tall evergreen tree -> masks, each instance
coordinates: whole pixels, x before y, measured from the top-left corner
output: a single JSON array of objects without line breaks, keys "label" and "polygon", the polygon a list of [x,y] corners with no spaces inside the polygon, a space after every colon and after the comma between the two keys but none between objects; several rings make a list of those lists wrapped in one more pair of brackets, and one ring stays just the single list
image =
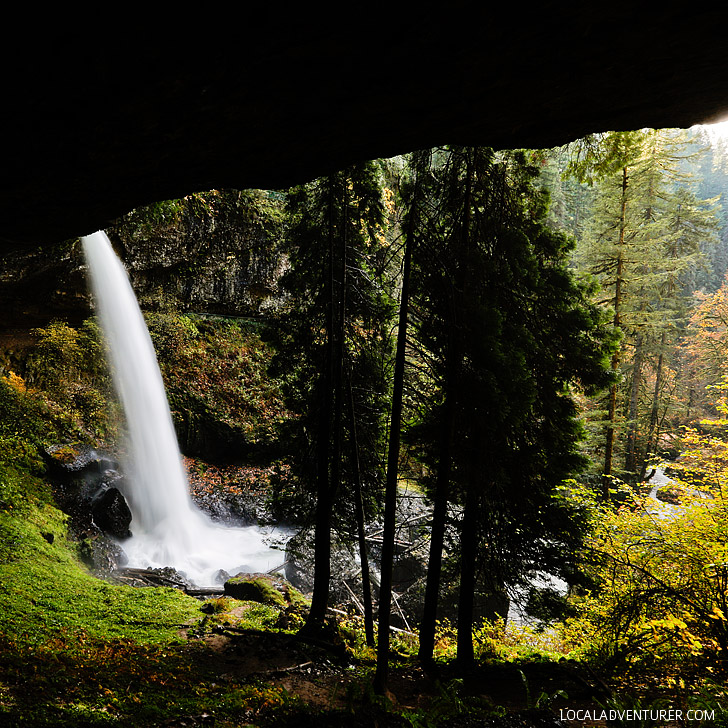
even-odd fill
[{"label": "tall evergreen tree", "polygon": [[[578,430],[575,407],[566,390],[569,383],[579,380],[590,389],[606,382],[604,365],[605,341],[609,338],[600,313],[567,271],[567,239],[544,226],[545,204],[533,187],[534,171],[520,154],[498,158],[487,149],[449,148],[441,153],[430,208],[436,213],[421,235],[431,243],[417,247],[415,287],[417,334],[437,396],[417,432],[434,476],[433,498],[437,515],[439,503],[450,501],[458,506],[460,583],[458,613],[458,659],[465,668],[472,662],[472,625],[475,594],[491,599],[539,567],[557,567],[553,554],[562,551],[576,531],[563,506],[552,496],[557,485],[583,463],[577,451]],[[420,656],[427,663],[431,652],[440,558],[437,545],[431,550]],[[434,519],[433,535],[444,528]],[[437,518],[445,518],[441,506]]]},{"label": "tall evergreen tree", "polygon": [[305,629],[318,632],[323,626],[327,608],[331,575],[330,558],[332,526],[354,541],[351,524],[362,523],[360,509],[366,508],[370,516],[378,503],[381,484],[381,442],[387,390],[386,371],[390,348],[388,328],[392,305],[381,287],[380,252],[383,242],[385,215],[381,176],[376,164],[367,162],[294,189],[289,196],[290,229],[289,270],[282,282],[291,299],[277,327],[279,354],[274,368],[287,373],[288,393],[293,410],[301,413],[294,434],[300,455],[292,465],[299,482],[299,518],[313,519],[315,560],[313,601]]},{"label": "tall evergreen tree", "polygon": [[[636,480],[642,474],[648,452],[655,448],[659,405],[667,364],[684,324],[686,309],[685,291],[704,256],[702,252],[712,237],[712,214],[707,203],[695,199],[683,170],[685,161],[693,152],[682,135],[670,130],[605,134],[582,158],[577,158],[571,169],[581,178],[598,183],[591,230],[584,240],[580,259],[599,280],[603,293],[600,301],[612,306],[614,327],[622,332],[622,344],[611,359],[615,380],[610,389],[607,404],[603,468],[605,496],[614,473]],[[623,470],[615,464],[615,447],[625,453]],[[649,377],[653,377],[652,392],[648,392]]]}]

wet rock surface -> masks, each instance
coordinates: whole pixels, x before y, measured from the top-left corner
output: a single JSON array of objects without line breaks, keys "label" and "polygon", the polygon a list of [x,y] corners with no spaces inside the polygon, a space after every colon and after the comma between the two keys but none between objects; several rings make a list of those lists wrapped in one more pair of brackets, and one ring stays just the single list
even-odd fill
[{"label": "wet rock surface", "polygon": [[191,494],[195,504],[215,521],[232,526],[265,525],[277,525],[278,521],[272,514],[268,500],[268,489],[273,467],[267,467],[247,465],[213,465],[209,463],[185,457],[184,461],[190,485]]},{"label": "wet rock surface", "polygon": [[[154,310],[171,306],[180,311],[195,311],[237,316],[259,316],[275,308],[279,302],[278,280],[285,267],[285,260],[278,251],[278,230],[267,214],[266,193],[231,191],[211,192],[135,211],[106,228],[116,252],[124,263],[142,306]],[[41,326],[60,316],[70,322],[80,322],[92,313],[87,281],[86,263],[79,241],[71,239],[48,247],[0,252],[0,300],[4,313],[0,326],[0,336],[9,329],[26,329]],[[214,440],[192,431],[189,436],[203,438],[200,446],[216,447]],[[219,434],[226,436],[222,426]]]},{"label": "wet rock surface", "polygon": [[150,567],[146,569],[124,567],[115,569],[111,575],[114,581],[137,587],[155,586],[170,587],[188,591],[194,590],[194,586],[186,578],[183,574],[171,567],[160,567],[154,568]]},{"label": "wet rock surface", "polygon": [[[392,620],[395,626],[407,629],[419,619],[428,558],[428,546],[427,529],[430,510],[422,494],[412,490],[402,489],[399,495],[396,519],[395,546],[392,587],[394,594]],[[331,539],[331,560],[330,603],[360,611],[362,597],[362,581],[358,547],[352,539],[333,532]],[[286,549],[285,578],[302,592],[308,594],[312,593],[315,562],[314,535],[313,526],[302,529],[289,540]],[[366,537],[373,600],[378,599],[383,524],[381,520],[366,525]]]},{"label": "wet rock surface", "polygon": [[120,490],[113,485],[99,492],[91,501],[91,512],[94,523],[106,534],[121,540],[128,538],[132,535],[129,528],[132,519],[132,515],[126,500]]},{"label": "wet rock surface", "polygon": [[118,469],[118,464],[111,454],[91,448],[66,445],[48,449],[43,454],[59,507],[70,516],[70,528],[80,542],[81,555],[90,567],[104,572],[113,570],[126,564],[126,558],[117,541],[131,536],[130,526],[132,517],[128,504],[123,494],[123,478]]}]

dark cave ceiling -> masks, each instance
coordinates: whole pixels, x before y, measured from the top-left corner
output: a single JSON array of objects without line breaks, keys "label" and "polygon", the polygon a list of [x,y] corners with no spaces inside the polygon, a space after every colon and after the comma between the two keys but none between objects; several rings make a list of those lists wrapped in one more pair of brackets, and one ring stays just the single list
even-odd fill
[{"label": "dark cave ceiling", "polygon": [[138,17],[104,25],[92,36],[57,31],[34,37],[31,48],[22,37],[4,46],[3,161],[0,177],[0,242],[5,249],[53,242],[89,233],[136,206],[212,188],[283,188],[359,160],[390,156],[444,143],[480,144],[500,148],[542,148],[564,144],[590,132],[647,127],[684,127],[728,116],[728,60],[725,53],[725,10],[692,9],[686,3],[657,11],[655,5],[542,3],[531,10],[520,4],[498,8],[486,3],[452,3],[425,13],[422,5],[350,5],[324,14],[314,8],[280,3],[256,14],[239,5],[186,19],[179,10],[174,23],[147,25]]}]

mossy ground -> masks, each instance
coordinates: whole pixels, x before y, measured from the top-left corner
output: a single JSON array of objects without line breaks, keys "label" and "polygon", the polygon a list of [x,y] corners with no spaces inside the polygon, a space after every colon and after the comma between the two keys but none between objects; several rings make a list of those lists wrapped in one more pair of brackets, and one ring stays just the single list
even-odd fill
[{"label": "mossy ground", "polygon": [[[209,648],[198,634],[205,631],[200,601],[171,588],[134,588],[107,583],[90,574],[77,557],[76,546],[67,536],[65,516],[50,503],[42,482],[23,472],[0,465],[0,667],[0,726],[126,726],[167,725],[170,721],[215,716],[218,725],[241,725],[241,716],[253,716],[268,707],[291,702],[283,690],[231,680],[219,681],[207,655]],[[262,605],[253,605],[239,613],[236,623],[250,629],[270,627],[279,613]],[[223,612],[239,607],[242,603],[230,600]]]},{"label": "mossy ground", "polygon": [[4,727],[155,726],[338,726],[404,726],[539,725],[509,721],[522,710],[567,690],[571,706],[594,698],[584,694],[584,678],[574,679],[574,665],[563,665],[544,652],[502,654],[507,644],[490,632],[479,634],[484,652],[476,670],[463,681],[454,670],[452,636],[444,625],[438,638],[436,674],[425,674],[416,661],[417,639],[404,634],[393,637],[389,685],[398,702],[390,704],[371,691],[375,654],[365,643],[360,618],[339,619],[332,629],[332,646],[301,642],[295,634],[301,619],[292,621],[291,608],[224,597],[210,600],[203,613],[201,601],[169,588],[132,588],[101,581],[90,574],[78,558],[75,543],[68,537],[65,517],[54,505],[44,482],[26,472],[0,464],[0,725]]}]

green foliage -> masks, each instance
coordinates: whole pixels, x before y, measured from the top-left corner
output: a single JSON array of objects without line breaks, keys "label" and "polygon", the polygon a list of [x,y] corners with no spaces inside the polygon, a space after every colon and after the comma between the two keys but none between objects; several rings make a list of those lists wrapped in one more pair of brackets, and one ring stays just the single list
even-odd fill
[{"label": "green foliage", "polygon": [[494,660],[507,662],[560,660],[564,655],[564,644],[556,628],[551,627],[544,629],[535,626],[510,622],[482,620],[473,632],[476,658],[480,661],[490,661]]},{"label": "green foliage", "polygon": [[589,135],[573,143],[571,159],[565,170],[566,175],[575,177],[580,181],[592,185],[596,182],[617,173],[625,167],[631,166],[640,157],[642,150],[643,133],[638,131],[628,131]]},{"label": "green foliage", "polygon": [[[263,685],[242,685],[233,679],[219,685],[205,667],[207,658],[201,645],[185,643],[184,629],[200,620],[199,602],[175,589],[117,586],[92,577],[80,563],[66,532],[66,517],[51,505],[47,485],[19,470],[0,464],[0,653],[0,722],[4,726],[34,726],[61,727],[128,725],[159,725],[173,719],[185,720],[189,716],[213,714],[221,720],[237,720],[241,714],[260,717],[302,705],[281,689]],[[236,624],[255,629],[271,629],[281,611],[259,604],[247,607]],[[243,604],[234,600],[221,600],[217,614]]]},{"label": "green foliage", "polygon": [[[82,631],[89,636],[103,638],[124,637],[146,642],[168,641],[174,637],[181,624],[197,616],[197,603],[174,589],[155,590],[113,586],[91,576],[78,561],[73,544],[67,539],[64,515],[49,505],[34,504],[30,485],[23,490],[22,516],[18,517],[15,508],[7,508],[0,512],[0,532],[3,538],[0,550],[3,556],[0,566],[0,632],[26,642],[41,643],[62,631],[70,635]],[[43,534],[53,534],[52,544]]]},{"label": "green foliage", "polygon": [[[476,659],[480,664],[498,662],[516,663],[526,661],[536,662],[563,659],[568,648],[556,628],[540,629],[536,626],[524,625],[510,621],[506,623],[501,619],[494,621],[480,619],[473,629],[474,651]],[[457,639],[457,629],[447,618],[437,622],[435,639],[434,660],[442,665],[450,664],[456,657]]]},{"label": "green foliage", "polygon": [[0,376],[0,461],[15,463],[23,467],[39,472],[43,467],[38,454],[38,447],[55,434],[55,429],[50,422],[51,418],[45,400],[36,392],[28,391],[23,380],[12,373],[7,377]]},{"label": "green foliage", "polygon": [[[716,199],[700,199],[694,191],[685,166],[696,153],[685,134],[675,130],[646,130],[605,134],[586,140],[575,152],[566,172],[595,185],[590,224],[581,235],[575,256],[576,265],[595,276],[600,285],[596,300],[612,308],[614,325],[622,332],[621,346],[611,362],[623,385],[613,384],[606,405],[596,404],[591,415],[594,422],[600,420],[606,434],[604,472],[637,481],[644,471],[645,461],[657,451],[661,428],[676,425],[684,402],[697,400],[694,391],[689,392],[678,345],[685,326],[692,293],[699,276],[698,271],[707,265],[707,253],[716,240]],[[624,471],[613,454],[624,454]]]},{"label": "green foliage", "polygon": [[201,447],[195,438],[201,438],[203,447],[209,448],[208,454],[239,458],[273,453],[277,450],[280,427],[292,416],[284,404],[278,381],[267,374],[272,352],[270,347],[262,341],[254,326],[248,326],[244,320],[196,317],[191,315],[163,314],[148,314],[146,319],[159,361],[173,416],[181,433],[183,447],[194,452]]},{"label": "green foliage", "polygon": [[[350,484],[354,481],[352,456],[353,436],[349,412],[348,384],[351,384],[361,480],[368,517],[373,517],[378,505],[388,385],[387,379],[391,345],[389,327],[394,308],[384,283],[385,266],[389,252],[387,236],[387,196],[378,165],[373,162],[355,166],[290,191],[287,210],[290,222],[285,245],[291,266],[281,283],[290,298],[269,334],[277,350],[272,371],[283,380],[287,404],[299,417],[291,421],[287,432],[296,454],[290,463],[297,483],[293,493],[284,487],[275,493],[280,509],[304,519],[313,513],[312,495],[321,467],[320,438],[326,439],[324,417],[333,422],[337,409],[341,420],[325,445],[329,470],[341,467],[340,483],[331,485],[332,494],[338,490],[334,518],[343,531],[355,522]],[[337,430],[339,434],[339,454],[334,453]]]},{"label": "green foliage", "polygon": [[691,495],[686,491],[682,506],[674,508],[655,502],[633,501],[630,508],[603,511],[599,526],[589,540],[584,564],[594,583],[593,589],[574,600],[580,615],[567,621],[566,638],[607,668],[638,674],[652,671],[672,680],[693,680],[705,667],[721,659],[728,645],[728,605],[726,601],[725,545],[728,541],[726,504],[723,498],[708,500]]},{"label": "green foliage", "polygon": [[[408,434],[433,477],[444,458],[451,458],[451,499],[472,513],[477,527],[479,588],[486,594],[515,584],[540,568],[555,573],[566,568],[583,524],[568,503],[553,496],[561,481],[585,467],[578,445],[582,433],[571,389],[593,392],[608,383],[607,360],[615,342],[602,310],[590,301],[591,289],[576,279],[568,265],[573,241],[544,225],[546,198],[535,185],[537,171],[522,152],[499,156],[487,149],[450,147],[439,151],[428,171],[426,202],[418,222],[413,278],[415,337],[413,364],[419,369],[420,421]],[[454,412],[449,426],[447,412]]]},{"label": "green foliage", "polygon": [[47,483],[24,469],[22,464],[11,465],[0,461],[0,514],[13,512],[20,517],[36,502],[47,504],[52,504],[53,500],[50,487]]},{"label": "green foliage", "polygon": [[22,462],[27,466],[38,466],[37,456],[33,458],[32,452],[39,447],[65,440],[93,442],[116,433],[117,415],[109,400],[110,384],[97,325],[94,320],[88,320],[77,330],[62,322],[56,321],[34,332],[38,340],[27,356],[22,377],[12,371],[0,379],[0,458],[10,462]]}]

